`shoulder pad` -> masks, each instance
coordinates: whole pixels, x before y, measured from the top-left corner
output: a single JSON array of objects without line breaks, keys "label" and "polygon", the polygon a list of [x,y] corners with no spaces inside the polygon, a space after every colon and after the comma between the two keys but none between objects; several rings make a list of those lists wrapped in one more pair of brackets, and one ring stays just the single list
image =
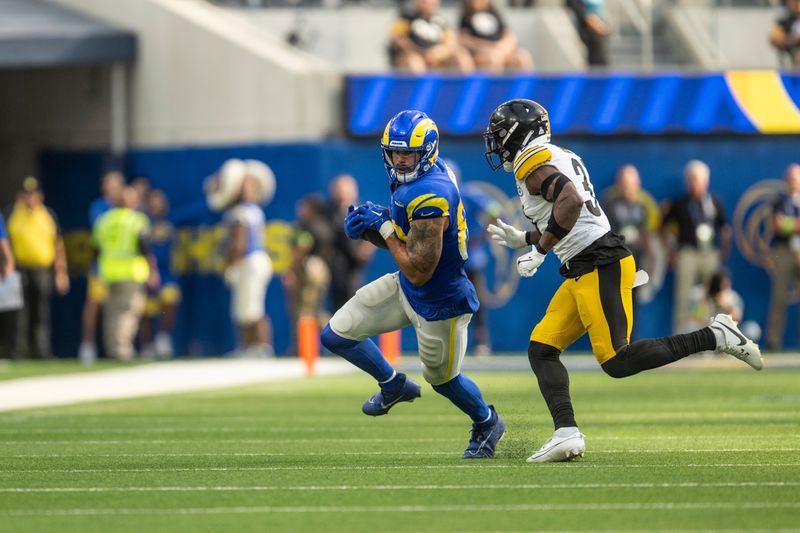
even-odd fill
[{"label": "shoulder pad", "polygon": [[515,158],[514,165],[514,174],[517,180],[521,180],[525,179],[529,172],[547,163],[553,159],[553,154],[548,144],[536,144],[527,147],[520,151]]}]

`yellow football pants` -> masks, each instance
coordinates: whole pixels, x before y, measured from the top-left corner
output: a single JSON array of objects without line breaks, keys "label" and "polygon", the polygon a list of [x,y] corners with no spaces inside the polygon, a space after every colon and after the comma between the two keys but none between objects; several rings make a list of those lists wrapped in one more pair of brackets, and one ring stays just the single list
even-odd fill
[{"label": "yellow football pants", "polygon": [[635,261],[631,255],[616,262],[596,268],[591,273],[575,278],[566,279],[555,293],[543,318],[532,331],[530,340],[552,346],[562,351],[588,331],[594,355],[599,363],[603,364],[614,356],[618,350],[629,344],[632,327],[632,287],[636,271]]}]

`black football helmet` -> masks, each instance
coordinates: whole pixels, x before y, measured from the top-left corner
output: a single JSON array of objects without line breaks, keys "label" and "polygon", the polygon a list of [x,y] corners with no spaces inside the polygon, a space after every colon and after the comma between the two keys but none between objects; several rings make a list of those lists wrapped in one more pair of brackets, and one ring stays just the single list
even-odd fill
[{"label": "black football helmet", "polygon": [[547,109],[536,102],[528,99],[513,99],[500,105],[493,111],[486,130],[483,135],[486,148],[485,155],[488,163],[493,170],[503,168],[507,171],[513,171],[513,160],[519,150],[533,139],[541,138],[541,142],[549,142],[551,133]]}]

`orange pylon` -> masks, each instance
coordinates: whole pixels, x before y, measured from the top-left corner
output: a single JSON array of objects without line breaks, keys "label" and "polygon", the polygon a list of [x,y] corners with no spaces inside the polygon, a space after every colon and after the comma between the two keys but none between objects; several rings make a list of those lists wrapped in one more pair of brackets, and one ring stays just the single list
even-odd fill
[{"label": "orange pylon", "polygon": [[319,330],[317,322],[314,317],[302,317],[298,320],[297,331],[298,348],[299,356],[305,363],[307,375],[311,376],[314,372],[314,368],[320,354],[319,337]]},{"label": "orange pylon", "polygon": [[401,332],[398,330],[395,331],[384,333],[379,336],[379,347],[386,360],[392,365],[396,365],[400,358],[401,352]]}]

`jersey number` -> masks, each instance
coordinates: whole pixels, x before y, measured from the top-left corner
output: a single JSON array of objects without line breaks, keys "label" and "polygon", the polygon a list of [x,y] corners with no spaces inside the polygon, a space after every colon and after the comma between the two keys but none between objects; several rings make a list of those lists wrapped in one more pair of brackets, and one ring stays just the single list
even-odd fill
[{"label": "jersey number", "polygon": [[572,159],[573,169],[577,175],[583,178],[583,186],[593,199],[585,201],[585,205],[588,211],[595,216],[601,216],[602,212],[596,199],[593,188],[588,179],[588,173],[582,163],[577,159]]}]

